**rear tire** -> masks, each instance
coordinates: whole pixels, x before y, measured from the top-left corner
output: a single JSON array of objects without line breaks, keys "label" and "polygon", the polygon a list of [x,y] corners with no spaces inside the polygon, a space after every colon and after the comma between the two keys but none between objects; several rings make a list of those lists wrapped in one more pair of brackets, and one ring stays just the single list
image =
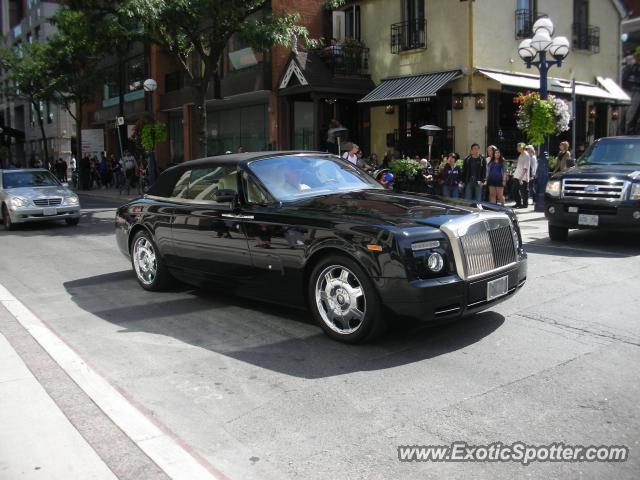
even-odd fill
[{"label": "rear tire", "polygon": [[7,231],[10,231],[14,229],[14,225],[12,221],[8,210],[5,204],[2,207],[2,217],[4,229]]},{"label": "rear tire", "polygon": [[131,260],[133,269],[140,286],[146,290],[151,291],[162,291],[168,289],[173,282],[173,278],[170,274],[151,236],[147,231],[142,230],[136,233],[131,244]]},{"label": "rear tire", "polygon": [[68,218],[64,220],[68,226],[77,226],[79,222],[80,218]]},{"label": "rear tire", "polygon": [[568,238],[568,228],[556,226],[549,224],[548,227],[549,237],[552,241],[559,242],[566,242]]},{"label": "rear tire", "polygon": [[381,335],[386,330],[386,323],[382,315],[381,303],[375,287],[369,276],[359,264],[347,257],[339,255],[331,255],[321,260],[314,268],[310,276],[307,288],[308,292],[309,306],[314,318],[329,337],[340,342],[352,344],[370,341]]}]

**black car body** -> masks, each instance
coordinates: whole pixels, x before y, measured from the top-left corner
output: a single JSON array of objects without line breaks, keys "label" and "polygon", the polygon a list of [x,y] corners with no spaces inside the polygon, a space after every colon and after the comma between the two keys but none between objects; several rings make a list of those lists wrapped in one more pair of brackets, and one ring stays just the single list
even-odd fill
[{"label": "black car body", "polygon": [[599,229],[629,231],[640,231],[640,137],[634,136],[601,138],[594,143],[577,162],[576,166],[553,176],[550,180],[545,195],[545,214],[549,224],[549,232],[552,240],[566,241],[568,229]]},{"label": "black car body", "polygon": [[[164,172],[148,194],[119,208],[116,217],[116,236],[119,247],[126,256],[133,255],[134,268],[143,287],[153,289],[154,285],[145,285],[144,269],[153,261],[161,261],[171,276],[195,285],[222,285],[230,293],[293,306],[310,307],[317,319],[322,320],[313,306],[340,311],[340,305],[363,291],[368,295],[358,300],[372,316],[375,308],[378,323],[383,323],[386,309],[397,314],[425,320],[457,317],[484,309],[508,297],[524,284],[526,277],[526,260],[515,215],[509,210],[493,205],[494,211],[461,201],[454,204],[433,196],[395,193],[384,189],[364,173],[328,154],[303,152],[273,152],[268,153],[229,155],[187,162]],[[363,182],[362,187],[349,192],[312,179],[305,181],[319,192],[283,201],[271,191],[259,172],[267,160],[300,164],[309,161],[324,168],[328,165],[344,174]],[[320,323],[329,335],[342,341],[360,341],[374,333],[352,335],[350,322],[347,335]],[[197,185],[212,169],[223,169],[230,173],[211,182],[212,187]],[[189,178],[189,189],[191,199],[180,198],[183,178]],[[207,187],[216,191],[215,200],[199,200]],[[315,271],[328,262],[327,273]],[[346,278],[342,284],[333,275]],[[331,273],[331,264],[339,267]]]}]

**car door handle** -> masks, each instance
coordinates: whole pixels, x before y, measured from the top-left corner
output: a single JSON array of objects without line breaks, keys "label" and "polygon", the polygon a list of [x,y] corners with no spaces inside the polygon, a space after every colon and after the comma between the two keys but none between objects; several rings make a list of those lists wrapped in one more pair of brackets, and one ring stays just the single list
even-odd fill
[{"label": "car door handle", "polygon": [[231,214],[222,214],[221,216],[225,218],[237,219],[252,220],[254,219],[254,215]]}]

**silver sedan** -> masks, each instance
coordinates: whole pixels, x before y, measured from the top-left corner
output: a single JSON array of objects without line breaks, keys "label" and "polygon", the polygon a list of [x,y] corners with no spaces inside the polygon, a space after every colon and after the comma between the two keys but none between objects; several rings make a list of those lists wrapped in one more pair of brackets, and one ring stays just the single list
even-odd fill
[{"label": "silver sedan", "polygon": [[19,169],[15,170],[0,170],[0,204],[3,224],[6,230],[11,230],[15,224],[36,221],[65,220],[68,225],[77,225],[80,218],[80,205],[78,197],[66,184],[62,184],[48,171],[44,169]]}]

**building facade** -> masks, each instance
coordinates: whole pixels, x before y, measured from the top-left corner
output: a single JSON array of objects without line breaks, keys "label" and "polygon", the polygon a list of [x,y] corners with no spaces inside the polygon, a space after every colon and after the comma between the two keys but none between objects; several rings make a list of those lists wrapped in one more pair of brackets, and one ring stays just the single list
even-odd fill
[{"label": "building facade", "polygon": [[[617,85],[619,78],[621,21],[625,14],[623,4],[614,0],[492,0],[451,2],[447,0],[363,0],[358,3],[362,38],[370,49],[370,66],[372,78],[378,87],[361,101],[361,106],[370,108],[371,150],[379,154],[391,150],[404,154],[424,154],[426,150],[426,134],[418,128],[426,123],[442,127],[434,142],[434,155],[452,149],[465,154],[473,141],[482,145],[497,144],[508,155],[515,155],[515,143],[523,138],[516,126],[514,96],[521,92],[538,90],[538,70],[527,68],[518,55],[518,43],[532,35],[531,28],[537,18],[549,15],[555,26],[555,36],[566,36],[573,46],[561,69],[554,67],[549,74],[549,91],[571,101],[570,76],[576,78],[577,112],[574,124],[578,148],[592,142],[594,138],[616,132],[617,107],[629,100]],[[571,140],[571,131],[563,135]],[[564,137],[553,139],[557,144]]]},{"label": "building facade", "polygon": [[[46,162],[42,137],[34,110],[26,101],[4,95],[0,96],[0,127],[2,131],[0,138],[9,156],[3,161],[8,164],[9,158],[20,166],[32,166],[37,161]],[[2,46],[9,48],[18,48],[29,43],[44,41],[54,33],[54,27],[49,21],[62,2],[56,1],[24,0],[0,0],[0,19]],[[50,157],[63,159],[68,162],[75,147],[75,123],[72,117],[62,108],[52,103],[45,103],[41,108]],[[2,72],[0,79],[5,91],[7,85],[6,72]]]}]

